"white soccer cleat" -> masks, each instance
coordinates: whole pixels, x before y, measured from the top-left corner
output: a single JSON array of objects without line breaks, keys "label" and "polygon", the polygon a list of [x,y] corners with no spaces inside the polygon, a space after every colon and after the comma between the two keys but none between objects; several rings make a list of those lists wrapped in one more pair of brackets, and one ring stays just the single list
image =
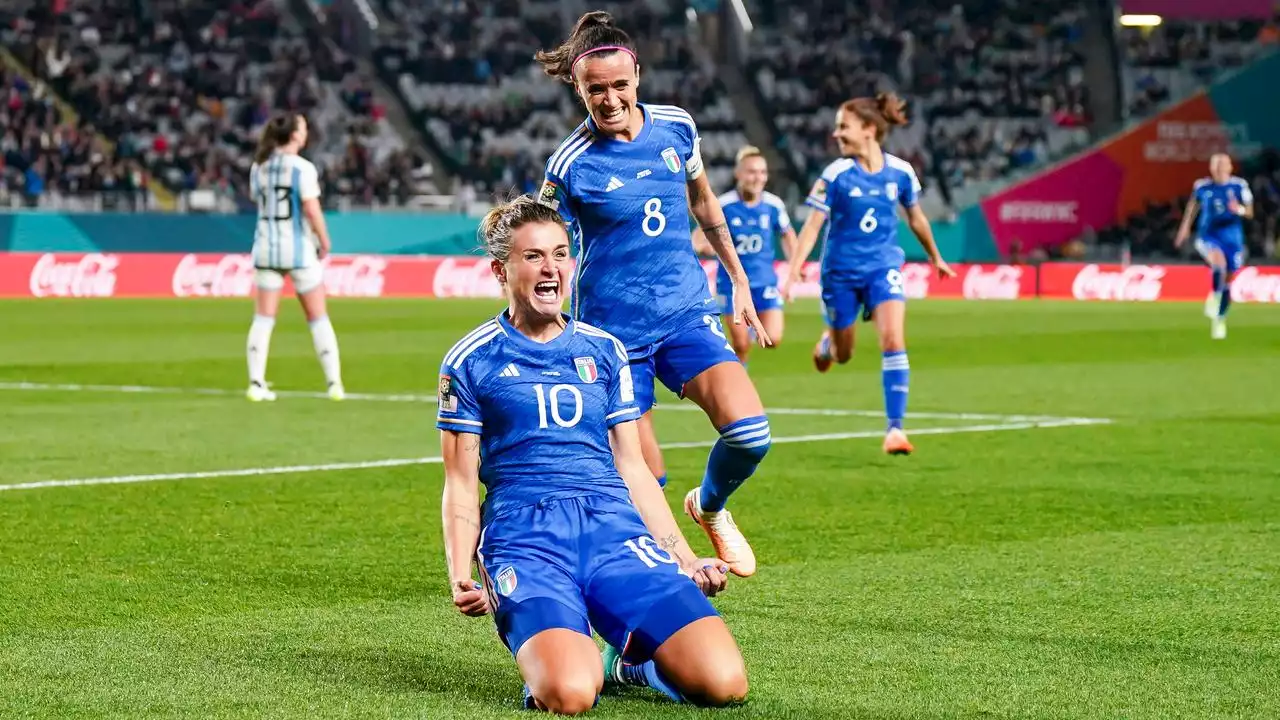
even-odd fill
[{"label": "white soccer cleat", "polygon": [[1221,340],[1227,338],[1227,329],[1225,319],[1220,317],[1216,317],[1212,320],[1211,327],[1211,338],[1215,340]]},{"label": "white soccer cleat", "polygon": [[253,402],[268,402],[275,401],[277,397],[275,393],[262,383],[254,382],[253,381],[246,392],[246,398]]},{"label": "white soccer cleat", "polygon": [[1220,303],[1219,296],[1217,292],[1211,292],[1206,299],[1204,309],[1204,313],[1207,318],[1216,318],[1218,315]]},{"label": "white soccer cleat", "polygon": [[341,401],[345,399],[345,391],[343,386],[339,383],[330,383],[328,390],[328,397],[334,401]]},{"label": "white soccer cleat", "polygon": [[695,488],[686,495],[684,506],[686,512],[705,532],[712,544],[718,558],[728,564],[732,573],[741,577],[752,576],[756,570],[756,559],[753,551],[742,532],[738,529],[729,511],[703,512],[700,502],[700,488]]}]

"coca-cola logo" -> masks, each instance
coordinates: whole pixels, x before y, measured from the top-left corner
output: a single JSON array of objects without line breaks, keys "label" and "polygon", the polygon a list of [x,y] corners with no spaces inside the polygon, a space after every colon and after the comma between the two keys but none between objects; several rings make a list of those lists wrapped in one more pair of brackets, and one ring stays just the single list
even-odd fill
[{"label": "coca-cola logo", "polygon": [[29,279],[29,288],[34,297],[110,297],[114,295],[117,279],[115,271],[119,264],[119,257],[91,252],[76,260],[59,263],[57,256],[47,252],[38,259],[32,269]]},{"label": "coca-cola logo", "polygon": [[904,265],[901,271],[904,295],[909,299],[923,299],[928,297],[931,286],[933,269],[930,265],[915,263]]},{"label": "coca-cola logo", "polygon": [[966,299],[989,299],[1012,300],[1020,298],[1023,268],[1017,266],[1001,265],[989,269],[979,266],[971,266],[963,277],[963,294]]},{"label": "coca-cola logo", "polygon": [[1232,299],[1237,302],[1251,302],[1274,303],[1280,302],[1280,274],[1274,273],[1265,273],[1256,267],[1250,266],[1242,269],[1232,282],[1231,289]]},{"label": "coca-cola logo", "polygon": [[1073,281],[1072,288],[1075,299],[1088,300],[1154,301],[1160,298],[1163,287],[1162,280],[1166,272],[1164,268],[1156,266],[1136,265],[1116,270],[1107,270],[1096,264],[1090,264],[1081,269]]},{"label": "coca-cola logo", "polygon": [[172,275],[172,287],[174,295],[178,297],[248,297],[253,289],[254,271],[251,257],[247,255],[225,255],[212,262],[202,263],[196,254],[186,254],[179,262]]},{"label": "coca-cola logo", "polygon": [[385,272],[389,262],[386,258],[364,255],[336,258],[331,256],[327,258],[324,280],[327,294],[342,297],[382,297],[386,283]]},{"label": "coca-cola logo", "polygon": [[488,261],[480,259],[459,259],[450,257],[443,260],[437,267],[433,279],[432,291],[435,297],[503,297],[503,291],[492,271]]}]

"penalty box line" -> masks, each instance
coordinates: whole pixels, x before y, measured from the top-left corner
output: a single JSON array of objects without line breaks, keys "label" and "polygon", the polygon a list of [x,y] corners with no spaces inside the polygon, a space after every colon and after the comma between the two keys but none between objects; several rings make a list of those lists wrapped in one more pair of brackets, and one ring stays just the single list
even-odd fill
[{"label": "penalty box line", "polygon": [[[132,394],[189,395],[222,397],[243,396],[243,391],[224,388],[196,388],[156,386],[21,382],[0,382],[0,391],[93,392]],[[908,416],[917,419],[979,421],[1002,423],[1051,422],[1072,421],[1076,424],[1107,424],[1111,419],[1041,415],[927,412],[912,412]],[[884,418],[883,410],[766,407],[766,413],[774,415]],[[436,395],[408,393],[346,393],[345,400],[408,403],[436,403],[438,399]],[[276,390],[276,395],[282,398],[329,399],[327,393],[304,391]],[[690,402],[660,403],[654,408],[663,411],[701,412],[700,408]]]},{"label": "penalty box line", "polygon": [[[441,456],[415,458],[395,458],[369,461],[252,468],[157,474],[143,474],[45,481],[0,485],[0,492],[53,488],[226,478],[341,471],[437,464],[444,462]],[[1085,419],[1058,419],[1046,421],[1030,421],[954,427],[912,429],[912,436],[1013,431],[1103,424],[1107,422]],[[883,431],[861,431],[857,432],[831,433],[773,437],[772,444],[805,443],[883,437]],[[665,450],[712,447],[717,440],[666,443],[660,446]]]}]

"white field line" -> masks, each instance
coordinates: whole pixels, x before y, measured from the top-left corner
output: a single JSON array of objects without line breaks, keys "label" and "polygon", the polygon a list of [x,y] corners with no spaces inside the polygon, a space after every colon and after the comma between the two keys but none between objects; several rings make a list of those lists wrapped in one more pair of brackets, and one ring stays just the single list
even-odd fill
[{"label": "white field line", "polygon": [[[181,395],[226,396],[243,396],[244,391],[224,388],[195,388],[148,386],[18,382],[0,382],[0,391],[94,392]],[[1075,421],[1079,424],[1107,424],[1110,419],[1037,415],[927,412],[911,411],[908,416],[915,419],[985,421],[1011,423]],[[884,418],[883,410],[834,409],[824,408],[783,408],[767,407],[766,412],[771,415]],[[438,398],[434,395],[409,393],[397,394],[364,393],[346,393],[346,400],[411,403],[436,403]],[[283,398],[311,398],[328,400],[328,394],[321,392],[277,390],[276,394]],[[654,407],[659,410],[702,412],[695,404],[681,402],[673,404],[660,404]]]},{"label": "white field line", "polygon": [[[443,462],[440,456],[291,466],[283,466],[160,474],[146,474],[45,481],[0,485],[0,492],[49,488],[139,483],[322,472],[437,464]],[[1059,419],[1050,421],[991,424],[949,428],[925,428],[912,430],[912,436],[1006,431],[1104,424],[1110,421],[1083,419]],[[772,442],[776,444],[802,443],[883,437],[883,431],[862,431],[854,432],[773,437]],[[668,443],[660,446],[664,449],[705,448],[715,444],[715,440]]]}]

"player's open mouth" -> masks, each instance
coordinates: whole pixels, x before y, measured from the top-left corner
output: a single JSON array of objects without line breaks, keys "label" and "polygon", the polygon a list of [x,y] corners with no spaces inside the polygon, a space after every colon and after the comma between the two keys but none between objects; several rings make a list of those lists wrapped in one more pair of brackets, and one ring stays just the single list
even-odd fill
[{"label": "player's open mouth", "polygon": [[534,290],[534,294],[538,299],[550,301],[554,301],[558,299],[560,286],[558,281],[543,281],[536,284]]},{"label": "player's open mouth", "polygon": [[625,108],[620,107],[610,111],[604,112],[603,119],[608,122],[616,122],[622,120],[626,113]]}]

